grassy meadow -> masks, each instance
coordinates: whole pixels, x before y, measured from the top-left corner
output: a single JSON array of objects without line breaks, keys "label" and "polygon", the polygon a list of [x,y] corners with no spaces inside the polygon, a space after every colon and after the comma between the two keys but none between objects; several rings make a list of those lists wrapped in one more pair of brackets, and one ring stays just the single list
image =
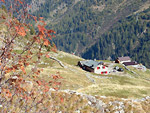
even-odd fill
[{"label": "grassy meadow", "polygon": [[[43,59],[43,63],[39,66],[44,69],[40,76],[46,80],[53,74],[56,74],[57,72],[63,77],[62,82],[61,89],[67,89],[74,90],[81,93],[85,93],[91,95],[106,96],[124,98],[141,98],[150,95],[150,91],[149,93],[150,87],[150,81],[148,80],[150,77],[150,70],[147,70],[146,72],[130,67],[130,71],[125,69],[122,65],[118,64],[113,66],[118,66],[123,68],[125,71],[120,73],[105,75],[99,75],[92,73],[87,72],[81,69],[80,67],[76,66],[78,61],[83,60],[85,59],[83,59],[74,55],[73,55],[59,51],[57,52],[59,53],[51,53],[50,56],[54,57],[60,60],[67,67],[65,68],[61,67],[58,63],[50,59],[46,58]],[[95,81],[94,83],[85,75],[87,74],[91,74],[90,78]],[[137,73],[137,74],[132,73],[131,71],[133,71]]]}]

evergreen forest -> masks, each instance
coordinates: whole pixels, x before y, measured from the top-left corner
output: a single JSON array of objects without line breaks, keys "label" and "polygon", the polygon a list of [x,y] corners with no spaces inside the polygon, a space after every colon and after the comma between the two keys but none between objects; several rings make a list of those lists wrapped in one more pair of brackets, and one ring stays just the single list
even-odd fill
[{"label": "evergreen forest", "polygon": [[149,39],[150,37],[150,27],[149,22],[150,24],[149,14],[150,16],[149,0],[134,0],[130,1],[122,0],[67,0],[45,0],[42,2],[39,0],[35,2],[32,1],[32,8],[30,12],[37,16],[39,15],[45,18],[45,20],[47,23],[47,27],[55,30],[57,34],[55,39],[53,40],[59,50],[71,53],[75,53],[77,55],[87,59],[99,59],[103,60],[108,59],[114,60],[116,57],[123,56],[130,56],[134,62],[134,60],[147,66],[150,67],[149,63],[150,61]]}]

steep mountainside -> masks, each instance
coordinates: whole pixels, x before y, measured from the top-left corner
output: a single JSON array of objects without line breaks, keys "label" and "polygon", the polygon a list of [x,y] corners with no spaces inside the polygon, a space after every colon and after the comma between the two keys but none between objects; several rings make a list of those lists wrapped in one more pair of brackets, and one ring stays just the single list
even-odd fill
[{"label": "steep mountainside", "polygon": [[[35,11],[34,10],[34,14],[43,16],[48,20],[49,26],[53,28],[57,33],[56,43],[59,49],[61,49],[69,52],[77,50],[80,53],[84,52],[86,48],[94,44],[99,36],[107,31],[119,20],[131,14],[139,9],[140,7],[148,2],[148,0],[134,0],[130,1],[124,0],[94,0],[69,0],[71,1],[63,0],[45,0],[45,3],[41,5],[39,10]],[[36,9],[34,6],[37,6],[33,4],[33,7],[32,9]]]},{"label": "steep mountainside", "polygon": [[[21,95],[14,94],[12,98],[7,98],[0,103],[0,112],[3,113],[7,112],[9,109],[9,112],[14,112],[18,113],[23,112],[42,112],[37,108],[43,109],[43,107],[45,112],[68,112],[70,113],[75,112],[80,113],[84,112],[103,113],[129,113],[127,112],[136,113],[148,113],[150,110],[150,75],[150,69],[140,69],[132,67],[125,67],[120,64],[116,64],[108,60],[103,62],[110,68],[111,68],[111,72],[107,75],[103,75],[87,72],[83,70],[77,66],[77,61],[86,60],[77,56],[60,51],[55,52],[50,52],[49,55],[50,57],[41,56],[40,63],[35,67],[39,68],[37,75],[33,74],[28,78],[24,72],[23,76],[20,80],[20,76],[18,76],[19,70],[15,73],[14,70],[6,75],[6,76],[3,78],[9,82],[6,82],[10,88],[10,91],[14,90],[17,91],[17,86],[21,85],[25,91],[25,92],[30,99],[27,98],[24,102],[22,91],[24,91],[20,90]],[[16,55],[22,53],[24,50],[24,48],[30,40],[31,35],[28,31],[26,38],[18,37],[14,44],[15,48],[12,52]],[[140,15],[137,19],[137,23],[146,19],[148,23],[144,23],[146,31],[138,35],[141,40],[135,40],[139,43],[148,38],[145,37],[149,35],[149,31],[147,32],[149,28],[149,20],[148,22],[149,15],[145,14],[148,14],[149,10],[147,10],[141,14],[143,14],[143,16]],[[0,46],[6,43],[5,42],[4,38],[6,34],[10,34],[9,33],[5,24],[4,26],[4,19],[1,18],[0,23]],[[25,69],[27,73],[33,71],[33,63],[32,63]],[[10,93],[9,90],[4,93],[4,89],[0,88],[1,97]],[[122,72],[114,71],[112,70],[117,66],[125,70]],[[7,16],[6,12],[0,9],[0,17]],[[44,84],[48,94],[47,96],[43,94],[42,90],[45,88],[40,84]],[[15,77],[15,81],[8,81],[10,77],[12,72],[16,78]],[[40,54],[47,54],[47,48],[43,47]],[[131,23],[133,17],[132,16],[123,21]],[[53,81],[54,77],[61,79],[54,81],[54,82],[54,86],[50,85]],[[31,61],[35,61],[38,56],[36,53]],[[143,31],[143,27],[138,27],[137,32]],[[116,28],[121,29],[119,25],[123,25],[121,20]],[[36,51],[35,48],[39,48],[39,45],[36,45],[31,48]],[[11,59],[10,62],[15,61],[15,59]],[[18,81],[22,81],[15,85],[14,85]],[[116,48],[115,43],[112,47]],[[32,102],[31,97],[35,99]],[[22,85],[27,82],[26,86]],[[26,106],[22,107],[25,102]],[[42,101],[45,97],[46,101]],[[36,99],[39,99],[36,104]],[[37,83],[33,85],[34,81]],[[145,36],[144,38],[139,36]],[[26,56],[26,53],[22,54]],[[33,89],[34,93],[31,93]],[[17,99],[21,97],[19,101]],[[101,35],[106,36],[107,34]],[[62,65],[64,66],[60,65],[60,61]],[[36,105],[34,107],[34,102]],[[56,60],[51,59],[55,58]],[[40,69],[41,73],[39,74]],[[24,60],[28,57],[28,55]],[[41,80],[40,82],[37,80]],[[29,107],[26,105],[30,105]]]},{"label": "steep mountainside", "polygon": [[130,16],[123,20],[119,21],[118,25],[108,32],[103,35],[99,37],[99,41],[85,52],[83,55],[84,58],[90,58],[95,59],[93,58],[102,59],[106,59],[110,56],[113,60],[114,59],[118,56],[131,56],[132,60],[136,60],[137,62],[145,64],[148,67],[150,67],[150,48],[150,8],[140,13]]},{"label": "steep mountainside", "polygon": [[[58,51],[58,53],[50,53],[50,56],[60,60],[65,67],[60,66],[57,61],[56,63],[51,59],[44,58],[39,66],[43,68],[43,72],[38,76],[40,77],[46,81],[48,81],[52,78],[49,74],[55,74],[56,72],[60,74],[60,75],[64,78],[60,80],[62,84],[61,85],[60,89],[57,93],[57,95],[63,97],[63,103],[59,104],[61,102],[60,101],[59,97],[55,97],[55,92],[52,88],[50,91],[53,98],[53,100],[56,105],[56,110],[62,111],[73,112],[77,111],[80,112],[88,112],[86,111],[97,113],[97,112],[104,113],[122,112],[123,113],[131,112],[138,113],[144,113],[144,112],[148,113],[150,109],[150,96],[149,98],[150,92],[149,93],[150,87],[150,81],[149,83],[150,77],[150,70],[143,71],[132,67],[127,67],[131,70],[130,71],[126,69],[121,65],[120,64],[118,65],[109,61],[105,61],[103,62],[107,63],[114,66],[112,67],[118,66],[123,68],[125,72],[119,72],[111,73],[107,75],[100,75],[84,71],[80,67],[76,66],[78,61],[85,60],[81,58],[61,51]],[[99,110],[104,110],[104,112],[100,112]]]},{"label": "steep mountainside", "polygon": [[[40,15],[46,18],[48,26],[53,29],[57,32],[56,37],[54,41],[60,51],[61,50],[66,51],[71,53],[72,52],[85,58],[91,59],[92,58],[107,59],[109,56],[114,59],[116,57],[122,55],[128,55],[134,58],[132,60],[137,60],[141,63],[145,63],[146,60],[148,60],[148,56],[146,52],[142,46],[144,44],[148,45],[148,42],[143,38],[138,37],[148,37],[148,29],[149,25],[147,24],[149,19],[145,19],[140,17],[138,22],[136,22],[136,14],[138,17],[139,13],[148,8],[149,8],[150,4],[149,0],[91,0],[68,0],[70,1],[64,0],[46,0],[43,2],[33,2],[35,0],[32,0],[32,7],[31,12],[36,15]],[[123,24],[125,28],[118,30]],[[145,14],[146,15],[150,14],[147,11]],[[108,36],[110,33],[114,37]],[[133,42],[133,47],[129,47]],[[145,53],[145,57],[140,56]],[[129,24],[125,23],[130,20]],[[145,66],[149,66],[148,62]],[[135,28],[130,29],[131,26]],[[124,19],[129,16],[130,18]],[[144,35],[139,35],[142,33]],[[144,53],[139,52],[143,51]],[[112,32],[112,28],[114,32]],[[114,47],[117,49],[113,49]],[[125,36],[124,31],[126,34]],[[120,38],[123,37],[123,41],[122,38]],[[112,47],[113,44],[113,48]]]}]

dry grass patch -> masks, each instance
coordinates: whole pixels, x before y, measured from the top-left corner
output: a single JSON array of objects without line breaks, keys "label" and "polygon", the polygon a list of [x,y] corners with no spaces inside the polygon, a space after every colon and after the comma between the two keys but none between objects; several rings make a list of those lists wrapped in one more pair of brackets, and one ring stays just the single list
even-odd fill
[{"label": "dry grass patch", "polygon": [[[67,89],[74,90],[91,95],[101,95],[117,97],[122,98],[138,98],[150,95],[150,92],[147,92],[150,90],[149,85],[150,87],[150,82],[146,80],[145,80],[141,77],[149,77],[149,70],[145,71],[147,72],[142,72],[137,70],[133,68],[129,68],[132,70],[136,72],[141,74],[141,76],[133,75],[135,74],[131,73],[125,69],[122,65],[118,64],[114,65],[117,66],[118,66],[124,69],[126,71],[122,73],[120,73],[117,75],[96,75],[93,73],[89,73],[90,74],[90,78],[95,81],[95,83],[90,80],[86,75],[89,72],[86,72],[78,67],[77,65],[76,67],[77,62],[84,59],[78,57],[70,54],[59,51],[57,52],[59,53],[50,53],[50,56],[54,57],[60,60],[66,67],[66,68],[61,67],[58,63],[52,60],[47,58],[43,58],[42,60],[43,64],[38,65],[45,70],[40,75],[41,78],[47,80],[45,81],[51,80],[51,76],[57,73],[58,73],[64,78],[60,81],[62,82],[61,89]],[[126,76],[129,75],[131,76]]]},{"label": "dry grass patch", "polygon": [[89,86],[87,85],[91,84],[90,82],[86,77],[84,73],[81,73],[77,71],[75,72],[71,70],[63,68],[58,68],[60,69],[56,68],[57,69],[51,68],[44,68],[44,70],[41,74],[41,77],[47,80],[48,79],[49,79],[51,75],[56,74],[58,71],[61,77],[62,75],[63,79],[61,80],[62,82],[62,89],[69,89],[73,90],[80,89],[78,88]]}]

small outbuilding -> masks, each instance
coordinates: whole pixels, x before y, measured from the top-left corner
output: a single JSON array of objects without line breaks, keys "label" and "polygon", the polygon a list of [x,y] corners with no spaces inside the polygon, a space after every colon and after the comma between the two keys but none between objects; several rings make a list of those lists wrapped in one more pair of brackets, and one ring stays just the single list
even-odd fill
[{"label": "small outbuilding", "polygon": [[104,65],[104,63],[103,62],[99,62],[92,60],[88,60],[84,61],[80,61],[78,62],[78,66],[79,66],[84,70],[98,74],[108,74],[109,72],[108,71],[108,67]]},{"label": "small outbuilding", "polygon": [[128,56],[124,57],[118,57],[115,61],[115,63],[119,63],[123,64],[125,62],[131,62],[131,58]]},{"label": "small outbuilding", "polygon": [[126,66],[137,66],[138,64],[138,63],[134,61],[135,62],[124,62],[123,64]]}]

